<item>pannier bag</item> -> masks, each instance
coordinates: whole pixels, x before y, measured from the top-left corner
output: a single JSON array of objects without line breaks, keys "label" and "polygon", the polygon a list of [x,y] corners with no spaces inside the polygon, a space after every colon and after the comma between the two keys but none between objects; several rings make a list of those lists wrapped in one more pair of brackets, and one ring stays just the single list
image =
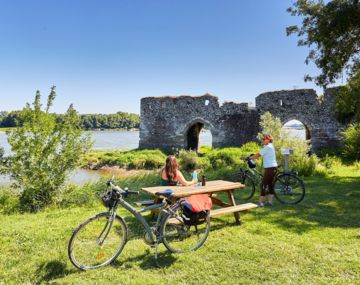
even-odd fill
[{"label": "pannier bag", "polygon": [[208,217],[212,206],[212,201],[210,197],[206,194],[201,194],[197,195],[193,195],[185,199],[185,200],[182,204],[182,209],[183,211],[182,216],[186,225],[198,225],[204,223]]},{"label": "pannier bag", "polygon": [[116,203],[116,199],[112,190],[109,190],[101,195],[100,197],[104,206],[108,208],[112,208],[115,204]]}]

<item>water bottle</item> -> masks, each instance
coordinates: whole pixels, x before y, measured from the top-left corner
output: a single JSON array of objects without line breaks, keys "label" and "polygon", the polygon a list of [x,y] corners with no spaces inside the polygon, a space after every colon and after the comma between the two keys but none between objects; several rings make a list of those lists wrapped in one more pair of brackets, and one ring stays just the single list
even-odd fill
[{"label": "water bottle", "polygon": [[192,181],[197,183],[198,179],[197,172],[195,169],[192,174]]}]

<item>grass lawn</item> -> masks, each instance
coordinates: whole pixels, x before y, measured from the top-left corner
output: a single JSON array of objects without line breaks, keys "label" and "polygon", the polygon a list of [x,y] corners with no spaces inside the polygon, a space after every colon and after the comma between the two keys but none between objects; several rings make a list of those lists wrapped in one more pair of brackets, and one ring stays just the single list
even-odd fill
[{"label": "grass lawn", "polygon": [[0,132],[4,132],[9,131],[14,129],[16,128],[11,127],[9,128],[0,128]]},{"label": "grass lawn", "polygon": [[360,172],[353,167],[340,167],[327,177],[311,177],[306,180],[306,197],[301,204],[294,206],[284,206],[277,203],[273,208],[256,208],[241,216],[244,224],[236,226],[232,215],[212,219],[212,229],[206,243],[198,251],[182,254],[169,254],[163,245],[160,246],[159,262],[162,268],[155,268],[153,260],[153,251],[142,240],[143,231],[134,220],[122,210],[118,213],[125,217],[130,229],[130,239],[123,252],[114,264],[93,271],[82,272],[73,267],[67,256],[67,244],[73,228],[88,217],[105,209],[100,206],[94,208],[82,207],[63,209],[50,209],[37,214],[26,214],[0,215],[0,243],[1,247],[0,260],[0,284],[174,284],[360,284]]}]

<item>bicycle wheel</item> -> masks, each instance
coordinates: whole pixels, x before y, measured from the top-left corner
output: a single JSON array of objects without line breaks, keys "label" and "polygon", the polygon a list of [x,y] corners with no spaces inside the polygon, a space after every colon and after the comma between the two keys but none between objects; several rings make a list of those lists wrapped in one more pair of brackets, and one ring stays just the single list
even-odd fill
[{"label": "bicycle wheel", "polygon": [[196,225],[197,226],[191,225],[191,226],[184,224],[184,221],[182,217],[182,208],[180,203],[177,203],[169,208],[169,214],[165,215],[162,222],[161,226],[160,231],[162,238],[163,243],[168,250],[173,253],[177,253],[197,250],[204,243],[208,236],[210,229],[210,218],[208,217],[206,221],[202,224]]},{"label": "bicycle wheel", "polygon": [[284,204],[296,204],[302,201],[305,195],[305,189],[303,181],[297,176],[293,174],[289,173],[284,173],[277,176],[275,182],[275,196],[277,200]]},{"label": "bicycle wheel", "polygon": [[233,193],[235,200],[236,204],[238,204],[251,199],[254,196],[255,192],[255,184],[253,180],[247,173],[243,173],[239,172],[240,173],[236,173],[231,176],[231,181],[238,182],[239,182],[245,185],[245,187],[240,189],[235,189]]},{"label": "bicycle wheel", "polygon": [[71,237],[68,247],[68,254],[70,259],[74,266],[82,270],[93,269],[107,265],[116,259],[124,247],[127,241],[127,226],[121,217],[117,216],[112,220],[111,218],[111,214],[107,212],[98,214],[90,218],[76,228]]}]

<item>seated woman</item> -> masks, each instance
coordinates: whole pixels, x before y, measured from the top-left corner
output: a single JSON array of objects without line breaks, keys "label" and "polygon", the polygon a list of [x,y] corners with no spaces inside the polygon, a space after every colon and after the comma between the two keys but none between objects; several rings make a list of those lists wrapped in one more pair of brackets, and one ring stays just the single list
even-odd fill
[{"label": "seated woman", "polygon": [[179,183],[184,186],[188,186],[193,185],[197,183],[196,181],[192,181],[190,182],[185,179],[183,175],[178,168],[177,160],[176,160],[175,156],[171,155],[167,157],[165,166],[161,171],[161,184],[164,186],[174,186],[178,183]]}]

